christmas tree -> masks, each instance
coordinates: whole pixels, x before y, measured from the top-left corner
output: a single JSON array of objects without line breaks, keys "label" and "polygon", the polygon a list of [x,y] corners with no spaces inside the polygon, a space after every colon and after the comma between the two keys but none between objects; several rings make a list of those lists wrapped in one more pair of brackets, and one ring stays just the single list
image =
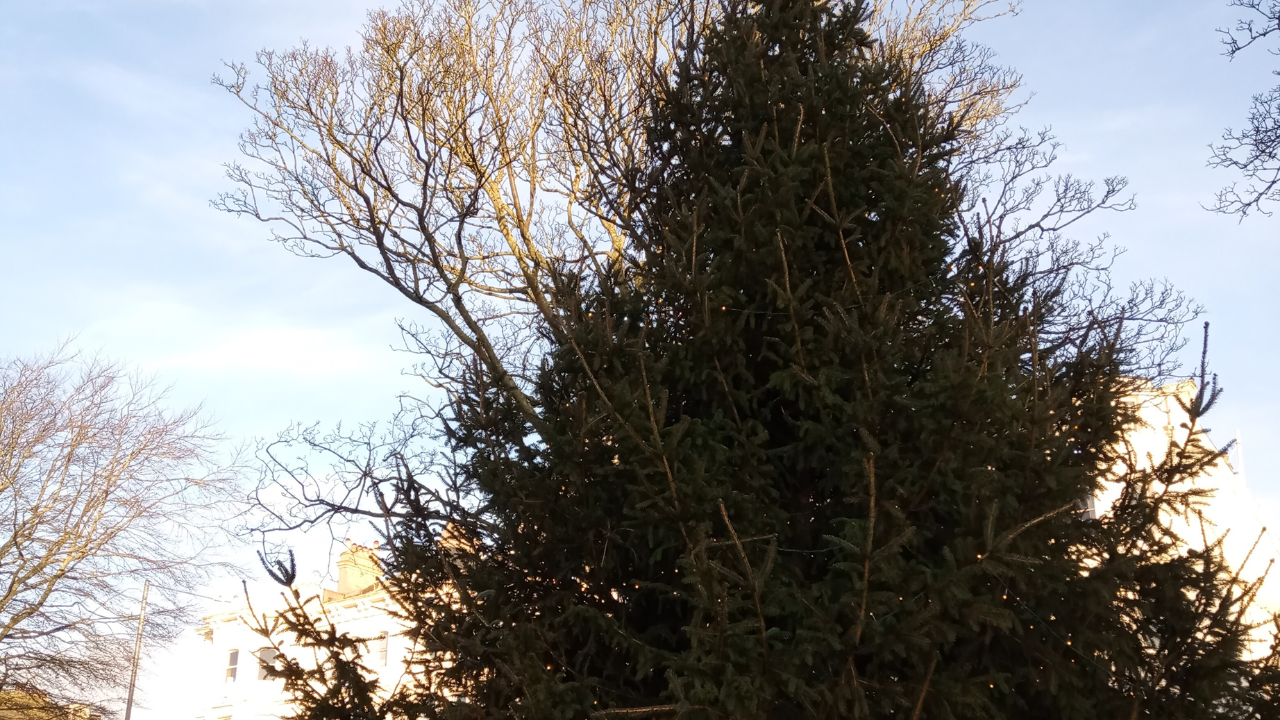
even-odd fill
[{"label": "christmas tree", "polygon": [[[1084,311],[1061,279],[1011,249],[997,228],[965,222],[965,190],[953,176],[959,124],[929,101],[927,88],[871,43],[862,5],[807,0],[728,3],[704,36],[693,40],[653,107],[648,168],[626,257],[587,275],[562,277],[558,286],[559,325],[545,329],[549,350],[531,385],[540,416],[534,424],[501,385],[479,370],[454,391],[444,429],[453,481],[471,493],[447,515],[416,499],[413,476],[399,485],[410,512],[397,518],[389,540],[388,579],[418,642],[418,686],[402,688],[383,708],[390,716],[565,718],[919,718],[1272,717],[1273,659],[1247,659],[1249,587],[1228,569],[1213,545],[1190,549],[1167,520],[1193,512],[1198,496],[1186,483],[1219,459],[1197,422],[1217,396],[1206,375],[1166,456],[1145,464],[1127,454],[1125,436],[1137,426],[1134,336]],[[1124,488],[1116,508],[1095,513],[1090,502],[1108,482]]]}]

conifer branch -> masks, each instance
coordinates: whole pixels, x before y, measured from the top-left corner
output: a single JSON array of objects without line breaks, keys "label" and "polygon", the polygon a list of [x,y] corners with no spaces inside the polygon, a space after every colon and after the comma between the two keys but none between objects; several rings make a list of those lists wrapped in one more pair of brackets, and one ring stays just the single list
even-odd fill
[{"label": "conifer branch", "polygon": [[850,285],[858,299],[860,305],[862,302],[861,289],[849,253],[847,243],[844,233],[844,221],[840,213],[835,193],[835,183],[832,172],[828,148],[825,142],[822,146],[825,174],[825,186],[828,192],[832,208],[830,218],[836,230],[844,261],[850,277]]},{"label": "conifer branch", "polygon": [[737,404],[730,389],[725,375],[718,358],[713,358],[713,360],[718,378],[724,391],[736,424],[741,429],[742,427],[742,421],[737,408]]},{"label": "conifer branch", "polygon": [[922,688],[914,709],[911,720],[918,720],[922,710],[924,702],[938,658],[936,652],[931,659]]},{"label": "conifer branch", "polygon": [[[743,546],[728,516],[723,500],[719,498],[718,503],[721,515],[729,531],[744,567],[746,571],[746,582],[751,586],[758,623],[762,648],[765,658],[768,654],[767,626],[763,615],[760,595],[762,578],[757,578],[746,554]],[[766,568],[771,564],[772,556],[771,552],[770,562],[766,564]]]},{"label": "conifer branch", "polygon": [[593,712],[592,717],[604,720],[610,718],[639,718],[678,712],[680,708],[676,705],[657,705],[647,707],[610,709]]},{"label": "conifer branch", "polygon": [[858,620],[855,631],[854,641],[856,645],[860,643],[867,611],[869,593],[871,562],[873,553],[874,531],[876,515],[876,505],[875,456],[871,455],[864,459],[864,466],[869,482],[869,512],[867,538],[864,550],[863,589]]},{"label": "conifer branch", "polygon": [[795,311],[795,301],[792,291],[790,277],[791,273],[786,253],[786,248],[779,228],[776,232],[776,238],[782,265],[788,312],[795,338],[797,356],[802,376],[811,382],[815,382],[808,374],[800,331],[800,326]]}]

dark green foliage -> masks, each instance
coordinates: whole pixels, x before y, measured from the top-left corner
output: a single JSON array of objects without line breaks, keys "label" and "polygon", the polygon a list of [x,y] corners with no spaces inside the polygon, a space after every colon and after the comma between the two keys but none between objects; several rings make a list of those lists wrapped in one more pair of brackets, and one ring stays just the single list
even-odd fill
[{"label": "dark green foliage", "polygon": [[[261,563],[272,578],[287,588],[284,610],[258,615],[249,605],[250,627],[262,637],[276,653],[272,663],[266,663],[255,653],[251,656],[270,678],[283,680],[283,691],[294,700],[293,718],[297,720],[373,720],[386,717],[394,704],[379,696],[379,684],[360,660],[367,648],[365,640],[337,630],[317,597],[303,598],[298,589],[292,587],[296,574],[291,552],[288,570],[280,561],[274,570],[260,554]],[[286,652],[279,642],[287,635],[293,647]]]},{"label": "dark green foliage", "polygon": [[[561,284],[563,320],[535,383],[542,424],[537,435],[512,402],[481,375],[456,393],[445,435],[476,498],[443,535],[438,514],[419,504],[390,536],[390,581],[424,650],[416,668],[432,687],[398,701],[393,714],[430,717],[933,718],[1274,718],[1273,663],[1242,660],[1248,588],[1232,577],[1214,548],[1189,552],[1168,527],[1198,499],[1185,483],[1218,459],[1196,423],[1216,393],[1202,391],[1186,408],[1190,423],[1153,469],[1126,455],[1124,435],[1137,422],[1132,397],[1146,385],[1129,376],[1127,335],[1083,313],[995,235],[960,224],[962,192],[949,173],[957,137],[951,119],[936,115],[914,78],[870,49],[861,6],[807,0],[731,3],[657,104],[650,142],[657,159],[628,264]],[[1126,488],[1116,511],[1096,519],[1084,509],[1108,478]],[[401,489],[413,508],[412,481]]]}]

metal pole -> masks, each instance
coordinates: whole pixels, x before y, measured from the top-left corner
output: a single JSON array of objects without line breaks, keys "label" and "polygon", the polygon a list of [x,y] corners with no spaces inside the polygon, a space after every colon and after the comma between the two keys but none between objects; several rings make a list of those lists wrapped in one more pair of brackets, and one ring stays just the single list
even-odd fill
[{"label": "metal pole", "polygon": [[135,687],[141,651],[148,593],[149,589],[149,580],[145,580],[144,584],[133,658],[126,709],[124,720],[130,720],[134,697]]}]

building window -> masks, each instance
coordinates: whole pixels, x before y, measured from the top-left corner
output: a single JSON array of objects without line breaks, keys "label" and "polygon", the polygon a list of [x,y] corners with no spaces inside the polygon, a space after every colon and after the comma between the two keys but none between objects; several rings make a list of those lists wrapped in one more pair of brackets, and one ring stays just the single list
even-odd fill
[{"label": "building window", "polygon": [[257,680],[264,680],[269,679],[267,672],[267,666],[274,666],[274,662],[278,653],[274,648],[263,648],[257,651],[256,655],[259,662],[257,673]]},{"label": "building window", "polygon": [[1097,519],[1097,513],[1096,500],[1093,496],[1089,496],[1077,504],[1081,511],[1082,518],[1086,520],[1092,520]]},{"label": "building window", "polygon": [[232,649],[229,654],[227,667],[225,673],[225,677],[224,682],[231,683],[236,681],[239,653],[238,649]]},{"label": "building window", "polygon": [[389,633],[383,631],[375,640],[375,653],[377,666],[386,666],[388,655]]}]

